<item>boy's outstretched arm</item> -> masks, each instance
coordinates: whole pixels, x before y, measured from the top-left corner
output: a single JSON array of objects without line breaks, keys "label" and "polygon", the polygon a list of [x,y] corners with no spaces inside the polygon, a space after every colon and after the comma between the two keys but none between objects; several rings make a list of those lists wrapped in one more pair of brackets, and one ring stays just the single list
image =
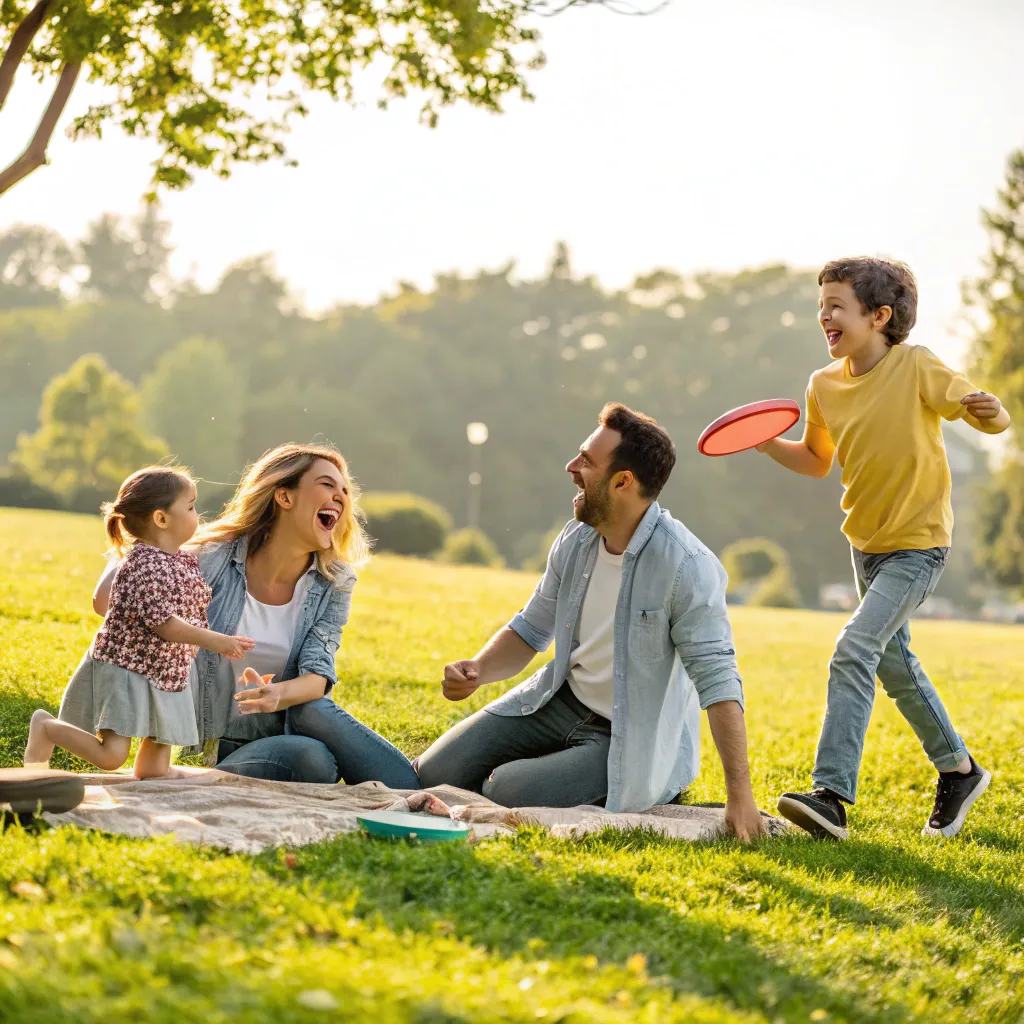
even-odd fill
[{"label": "boy's outstretched arm", "polygon": [[977,430],[990,434],[996,434],[1005,431],[1010,424],[1010,416],[1005,408],[996,396],[983,392],[977,392],[968,395],[961,400],[961,404],[965,407],[964,420]]},{"label": "boy's outstretched arm", "polygon": [[834,452],[834,445],[828,432],[825,428],[806,422],[803,439],[799,441],[788,441],[777,438],[757,447],[757,451],[767,454],[775,461],[786,468],[800,474],[818,478],[826,477],[830,471]]}]

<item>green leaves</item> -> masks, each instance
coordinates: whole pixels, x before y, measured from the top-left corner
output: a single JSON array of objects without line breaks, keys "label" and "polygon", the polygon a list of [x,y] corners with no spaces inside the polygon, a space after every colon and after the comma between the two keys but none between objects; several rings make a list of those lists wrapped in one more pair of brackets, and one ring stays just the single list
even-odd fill
[{"label": "green leaves", "polygon": [[[542,65],[535,31],[520,26],[531,8],[520,0],[447,0],[443,2],[336,0],[96,0],[88,4],[67,0],[52,3],[25,59],[39,77],[51,78],[68,62],[84,62],[91,82],[102,87],[105,96],[72,122],[71,137],[97,137],[111,123],[127,134],[155,139],[161,149],[152,173],[154,185],[178,190],[190,184],[197,169],[228,177],[234,164],[283,158],[290,123],[308,112],[300,97],[310,91],[351,102],[356,98],[355,83],[363,70],[383,71],[379,105],[415,93],[423,94],[422,120],[434,126],[442,109],[460,101],[497,112],[508,94],[532,100],[523,73]],[[0,36],[6,43],[29,9],[15,0],[1,0]]]},{"label": "green leaves", "polygon": [[144,465],[164,459],[169,452],[163,442],[145,434],[139,423],[140,409],[137,393],[130,383],[109,368],[99,355],[86,355],[48,385],[43,395],[39,430],[31,436],[20,435],[17,449],[9,456],[12,467],[23,472],[35,483],[48,488],[66,500],[85,490],[93,491],[100,498],[113,497],[125,476]]},{"label": "green leaves", "polygon": [[[972,370],[977,384],[999,396],[1011,417],[1011,439],[1018,453],[1024,452],[1024,148],[1012,153],[1008,161],[1004,187],[998,191],[994,208],[983,211],[982,219],[989,236],[989,250],[981,277],[967,285],[965,295],[968,304],[983,315],[971,343]],[[979,521],[982,562],[997,581],[1016,588],[1024,584],[1024,541],[1020,540],[1024,514],[1024,462],[1019,455],[1007,462],[982,495]]]}]

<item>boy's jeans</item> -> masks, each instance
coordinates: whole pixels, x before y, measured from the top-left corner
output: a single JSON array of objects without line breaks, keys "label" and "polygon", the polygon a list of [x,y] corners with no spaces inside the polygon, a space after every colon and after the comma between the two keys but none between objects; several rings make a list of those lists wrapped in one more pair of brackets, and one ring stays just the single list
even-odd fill
[{"label": "boy's jeans", "polygon": [[940,771],[953,770],[967,755],[966,747],[954,729],[938,695],[909,646],[910,638],[908,618],[934,590],[946,562],[948,547],[923,550],[905,550],[869,555],[854,549],[852,556],[861,604],[839,636],[830,667],[826,712],[813,773],[813,786],[827,788],[849,803],[854,803],[863,746],[874,699],[876,673],[886,691],[916,733],[933,765]]}]

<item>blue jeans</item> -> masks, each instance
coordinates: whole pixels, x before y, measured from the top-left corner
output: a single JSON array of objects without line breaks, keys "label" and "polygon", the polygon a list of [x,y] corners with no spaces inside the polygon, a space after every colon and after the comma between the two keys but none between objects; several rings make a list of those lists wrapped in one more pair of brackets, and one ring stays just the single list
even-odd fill
[{"label": "blue jeans", "polygon": [[341,779],[351,785],[367,781],[379,781],[394,789],[420,789],[419,780],[408,759],[392,744],[343,710],[328,696],[277,712],[250,716],[246,719],[259,735],[250,741],[223,737],[219,744],[217,768],[253,778],[334,784]]},{"label": "blue jeans", "polygon": [[813,786],[828,788],[848,803],[854,803],[863,746],[874,699],[876,673],[886,691],[919,738],[929,759],[939,771],[953,770],[967,755],[966,747],[954,729],[939,696],[910,648],[909,616],[933,592],[945,565],[947,547],[868,554],[853,549],[853,562],[861,604],[839,636],[830,666],[826,712],[813,771]]},{"label": "blue jeans", "polygon": [[612,724],[583,705],[565,682],[549,702],[534,713],[520,717],[502,716],[482,709],[451,728],[417,759],[417,769],[424,788],[445,784],[473,790],[506,807],[539,806],[570,807],[582,804],[603,804],[608,791],[607,766]]}]

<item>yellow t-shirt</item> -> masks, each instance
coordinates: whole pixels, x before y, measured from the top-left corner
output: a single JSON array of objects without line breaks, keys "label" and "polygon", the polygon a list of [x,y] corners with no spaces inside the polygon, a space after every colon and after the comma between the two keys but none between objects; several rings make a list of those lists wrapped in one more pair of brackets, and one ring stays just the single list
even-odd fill
[{"label": "yellow t-shirt", "polygon": [[[952,420],[966,416],[960,399],[979,390],[923,346],[896,344],[869,373],[853,377],[845,357],[811,375],[806,397],[806,423],[825,430],[841,468],[844,493],[841,506],[847,514],[842,529],[854,548],[866,553],[950,546],[953,521],[950,473],[941,431],[940,418]],[[980,426],[972,416],[967,418],[972,425]]]}]

